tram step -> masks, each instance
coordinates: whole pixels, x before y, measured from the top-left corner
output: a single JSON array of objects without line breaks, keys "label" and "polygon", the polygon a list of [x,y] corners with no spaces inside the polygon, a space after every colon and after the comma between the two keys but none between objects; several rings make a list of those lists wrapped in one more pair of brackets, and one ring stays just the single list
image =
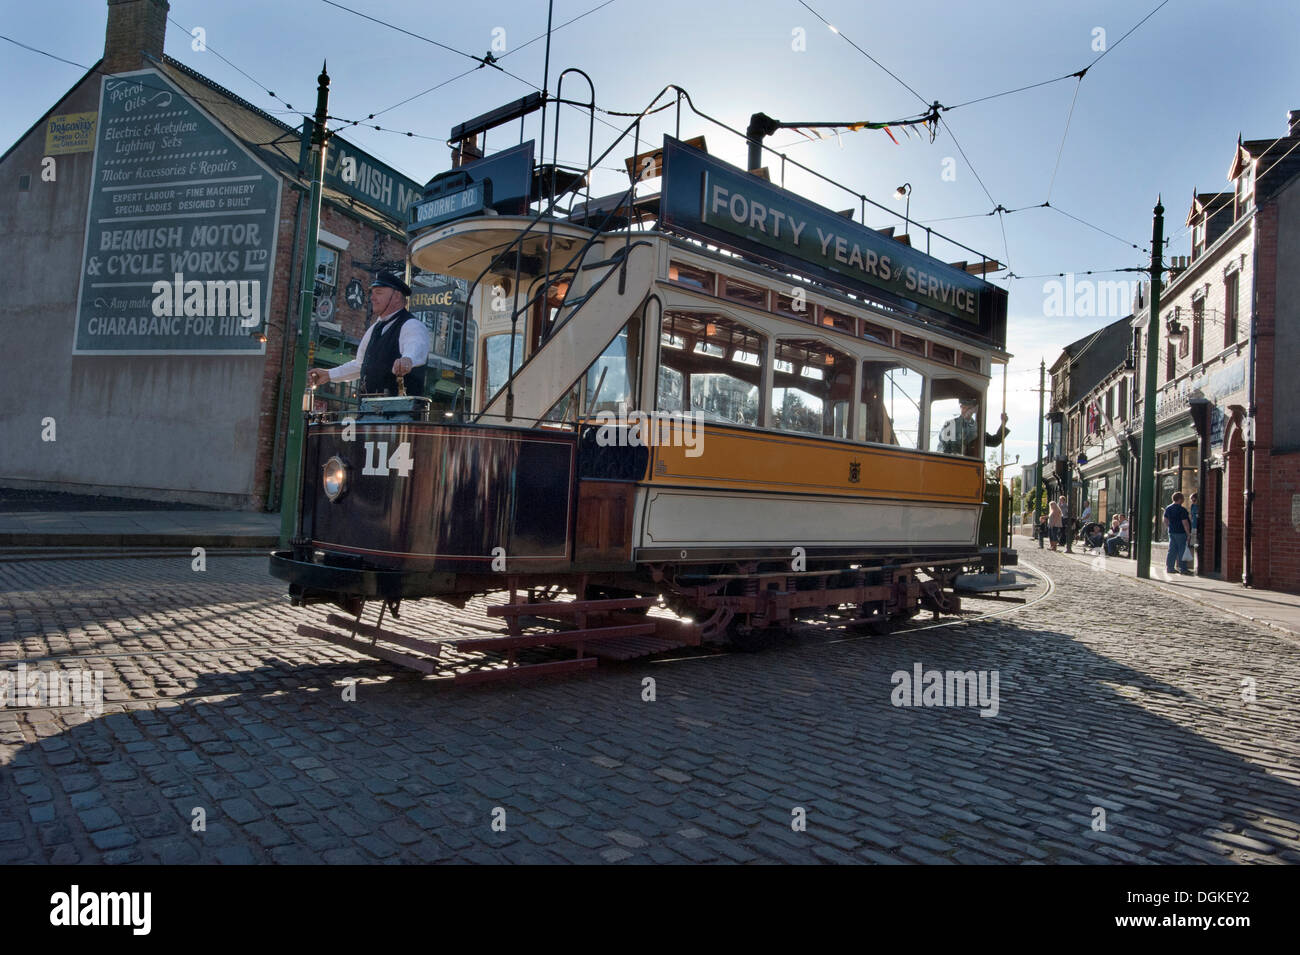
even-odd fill
[{"label": "tram step", "polygon": [[416,639],[372,625],[358,622],[351,618],[338,614],[329,614],[326,619],[327,623],[377,639],[384,640],[414,650],[436,656],[440,655],[441,645],[437,643]]},{"label": "tram step", "polygon": [[382,646],[362,641],[324,629],[301,623],[296,629],[299,635],[330,642],[361,654],[375,657],[428,674],[434,673],[435,665],[431,660],[397,652]]},{"label": "tram step", "polygon": [[456,650],[475,651],[499,651],[541,646],[556,646],[648,635],[655,632],[656,626],[652,623],[634,625],[584,629],[515,636],[506,636],[456,641],[455,646]]},{"label": "tram step", "polygon": [[471,684],[522,679],[596,667],[599,661],[594,657],[583,657],[574,659],[535,664],[510,666],[492,669],[475,670],[456,674],[453,681],[457,684]]},{"label": "tram step", "polygon": [[500,617],[527,615],[550,615],[571,616],[580,613],[591,613],[651,607],[658,602],[658,597],[643,597],[639,598],[615,598],[566,602],[522,603],[490,606],[486,610],[487,616]]}]

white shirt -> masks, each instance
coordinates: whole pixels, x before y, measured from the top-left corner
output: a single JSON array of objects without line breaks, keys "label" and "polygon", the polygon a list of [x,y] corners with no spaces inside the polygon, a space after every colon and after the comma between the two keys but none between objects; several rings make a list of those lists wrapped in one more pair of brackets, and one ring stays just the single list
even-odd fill
[{"label": "white shirt", "polygon": [[[426,364],[431,342],[429,330],[417,317],[402,326],[399,342],[400,356],[411,360],[413,368]],[[373,335],[387,332],[390,320],[400,309],[373,322],[364,334],[359,344],[356,358],[329,370],[329,381],[349,381],[359,378],[367,347]]]}]

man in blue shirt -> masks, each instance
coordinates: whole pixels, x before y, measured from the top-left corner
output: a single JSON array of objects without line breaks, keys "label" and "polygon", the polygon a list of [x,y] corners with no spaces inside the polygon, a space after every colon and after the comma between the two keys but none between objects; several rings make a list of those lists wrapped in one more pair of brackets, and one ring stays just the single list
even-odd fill
[{"label": "man in blue shirt", "polygon": [[1182,505],[1185,496],[1179,491],[1172,496],[1172,503],[1164,510],[1164,516],[1169,532],[1169,548],[1166,561],[1166,569],[1169,574],[1180,573],[1186,575],[1193,575],[1191,571],[1181,567],[1182,556],[1186,548],[1191,527],[1190,513]]}]

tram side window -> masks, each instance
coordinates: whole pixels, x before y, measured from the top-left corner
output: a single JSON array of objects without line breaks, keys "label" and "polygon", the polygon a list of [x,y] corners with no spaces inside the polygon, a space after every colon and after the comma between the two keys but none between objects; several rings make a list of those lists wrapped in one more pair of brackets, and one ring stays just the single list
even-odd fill
[{"label": "tram side window", "polygon": [[752,426],[758,426],[765,342],[757,333],[738,322],[720,315],[668,312],[662,318],[659,352],[659,370],[657,380],[656,411],[699,412],[708,420]]},{"label": "tram side window", "polygon": [[848,439],[853,388],[854,358],[814,339],[787,339],[778,341],[776,346],[771,406],[773,427],[783,430]]},{"label": "tram side window", "polygon": [[923,396],[924,376],[917,371],[895,362],[867,360],[863,365],[862,401],[865,420],[865,441],[914,449],[920,449],[920,413]]},{"label": "tram side window", "polygon": [[[510,373],[510,355],[511,335],[507,333],[493,335],[484,339],[484,361],[485,367],[483,376],[485,392],[483,398],[484,405],[505,385]],[[514,334],[514,362],[513,367],[516,371],[523,364],[523,351],[524,335]]]},{"label": "tram side window", "polygon": [[938,452],[976,458],[980,457],[983,432],[980,393],[965,383],[950,379],[937,379],[932,382],[930,408],[930,449]]}]

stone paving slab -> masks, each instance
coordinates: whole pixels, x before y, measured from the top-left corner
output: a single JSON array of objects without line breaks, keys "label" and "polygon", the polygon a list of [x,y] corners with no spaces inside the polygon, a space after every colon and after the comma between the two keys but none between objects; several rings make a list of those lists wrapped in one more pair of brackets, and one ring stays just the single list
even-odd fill
[{"label": "stone paving slab", "polygon": [[[517,686],[456,687],[296,635],[297,623],[320,620],[325,610],[288,607],[263,558],[213,557],[196,573],[188,557],[0,562],[0,670],[87,671],[103,680],[103,712],[73,706],[0,706],[0,862],[189,863],[455,862],[1156,863],[1294,863],[1300,861],[1300,653],[1280,633],[1204,607],[1152,598],[1151,584],[1089,570],[1068,556],[1024,550],[1025,563],[1049,576],[1024,607],[983,603],[1002,615],[944,627],[919,616],[913,629],[879,637],[851,637],[814,626],[763,654],[683,654],[601,667],[582,677]],[[899,684],[916,668],[970,674],[997,707],[900,695]],[[403,629],[455,636],[482,601],[461,611],[427,601],[402,607]]]},{"label": "stone paving slab", "polygon": [[[1246,587],[1238,581],[1226,581],[1204,576],[1169,575],[1165,569],[1163,553],[1158,546],[1153,551],[1149,580],[1137,580],[1137,560],[1109,556],[1075,546],[1073,554],[1057,551],[1057,555],[1086,565],[1092,570],[1122,575],[1144,586],[1205,607],[1211,607],[1300,638],[1300,595]],[[1034,554],[1043,553],[1037,547],[1037,541],[1017,536],[1013,543],[1023,557],[1032,561]]]}]

